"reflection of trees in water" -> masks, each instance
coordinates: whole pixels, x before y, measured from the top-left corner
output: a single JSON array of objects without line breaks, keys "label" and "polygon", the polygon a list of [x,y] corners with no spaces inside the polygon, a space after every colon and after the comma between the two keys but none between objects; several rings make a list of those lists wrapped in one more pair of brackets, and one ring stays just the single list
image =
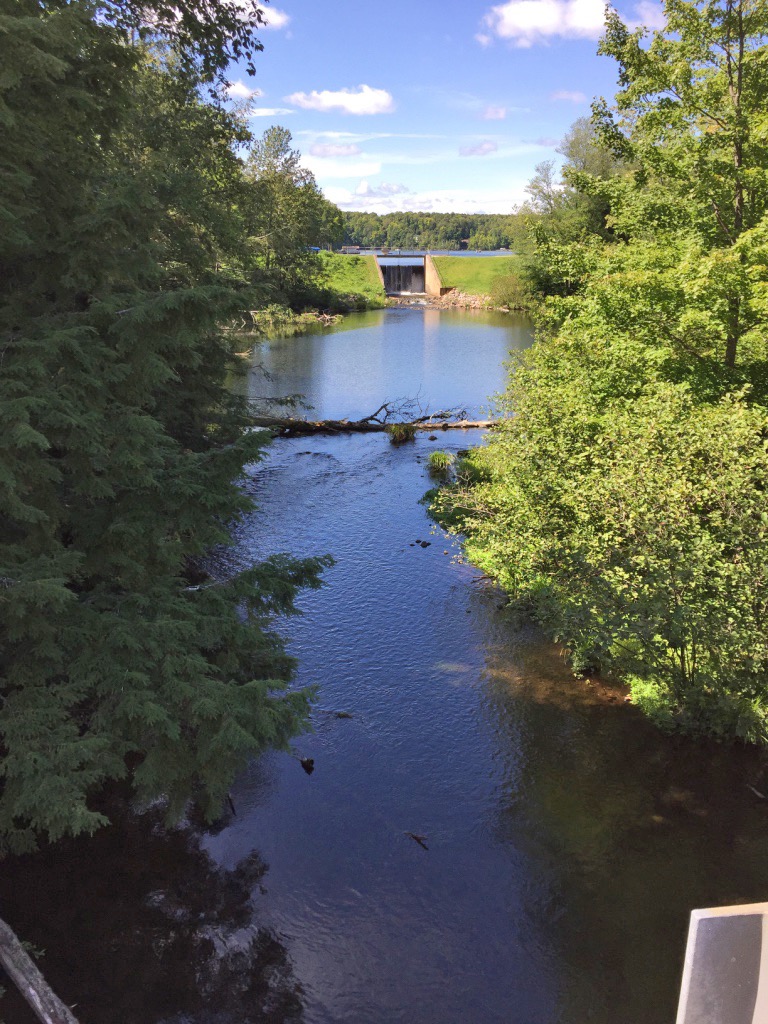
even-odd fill
[{"label": "reflection of trees in water", "polygon": [[495,825],[498,838],[524,858],[526,878],[524,909],[529,932],[554,961],[561,986],[560,1021],[611,1024],[618,1019],[664,1024],[674,1017],[689,913],[695,907],[763,899],[768,881],[768,844],[763,807],[745,786],[762,770],[756,752],[663,735],[607,689],[574,680],[553,648],[533,642],[515,646],[499,642],[488,652],[485,696],[505,769]]},{"label": "reflection of trees in water", "polygon": [[[0,884],[1,911],[23,939],[46,951],[40,965],[50,983],[68,1004],[76,1003],[80,1019],[108,1024],[283,1024],[302,1020],[301,991],[285,948],[273,934],[255,923],[251,893],[258,889],[267,867],[255,852],[230,871],[219,869],[200,846],[200,834],[190,828],[166,830],[156,814],[129,818],[89,839],[65,842],[38,854],[4,862]],[[0,1016],[17,1024],[35,1024],[32,1015],[10,990],[0,1004]]]}]

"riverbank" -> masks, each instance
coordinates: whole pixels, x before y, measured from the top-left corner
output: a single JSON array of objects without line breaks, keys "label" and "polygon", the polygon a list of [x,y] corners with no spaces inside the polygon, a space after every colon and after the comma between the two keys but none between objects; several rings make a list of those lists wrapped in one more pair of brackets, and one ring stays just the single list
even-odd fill
[{"label": "riverbank", "polygon": [[342,255],[337,253],[321,252],[319,256],[322,269],[322,285],[328,294],[328,304],[334,311],[338,309],[347,311],[383,308],[387,303],[382,276],[375,256]]},{"label": "riverbank", "polygon": [[285,306],[273,304],[262,309],[245,311],[233,328],[238,331],[267,338],[275,336],[290,337],[320,327],[331,327],[342,319],[343,313],[333,313],[317,309],[297,312]]},{"label": "riverbank", "polygon": [[451,288],[462,294],[480,297],[493,295],[501,280],[520,275],[520,258],[516,256],[434,256],[433,261],[444,288]]},{"label": "riverbank", "polygon": [[525,307],[514,307],[496,304],[490,295],[476,295],[454,290],[440,296],[414,295],[389,296],[388,305],[406,307],[422,307],[440,310],[458,309],[479,310],[502,313],[526,313]]},{"label": "riverbank", "polygon": [[[2,913],[25,940],[46,951],[40,969],[83,1024],[157,1024],[168,1021],[309,1024],[481,1021],[485,1024],[613,1024],[617,1020],[662,1024],[674,1019],[690,908],[761,900],[768,888],[768,837],[763,766],[755,751],[663,735],[603,679],[574,679],[560,649],[512,611],[503,594],[464,559],[459,544],[429,522],[421,499],[430,485],[429,456],[438,447],[453,456],[482,443],[483,432],[418,432],[413,443],[396,447],[377,434],[280,438],[244,473],[243,486],[260,507],[233,527],[232,543],[211,555],[217,580],[290,550],[300,558],[328,552],[336,559],[321,588],[302,595],[300,615],[278,624],[299,664],[296,685],[319,687],[312,731],[252,762],[231,788],[223,817],[213,826],[165,827],[158,807],[141,819],[96,802],[115,825],[3,863],[0,891]],[[532,326],[524,318],[480,310],[391,308],[346,316],[332,328],[256,344],[249,373],[233,377],[233,387],[258,404],[301,392],[316,418],[364,417],[387,396],[414,395],[425,410],[459,407],[478,417],[504,382],[504,360],[532,344]],[[0,1015],[9,1024],[36,1024],[8,985]]]},{"label": "riverbank", "polygon": [[[247,311],[233,328],[251,341],[255,339],[288,338],[338,326],[347,318],[366,310],[353,308],[340,312],[317,309],[300,312],[296,312],[284,306],[272,305],[260,310]],[[455,290],[441,296],[415,295],[385,296],[383,303],[366,307],[373,311],[390,307],[413,308],[425,308],[433,310],[471,310],[520,315],[526,312],[526,308],[495,304],[490,295],[474,295]],[[250,350],[249,346],[242,351],[245,356]]]}]

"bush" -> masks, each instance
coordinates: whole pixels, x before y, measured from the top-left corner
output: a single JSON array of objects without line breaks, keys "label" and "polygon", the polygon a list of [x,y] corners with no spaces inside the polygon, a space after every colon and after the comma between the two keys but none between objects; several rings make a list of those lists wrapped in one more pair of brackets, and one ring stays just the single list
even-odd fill
[{"label": "bush", "polygon": [[428,470],[432,476],[444,476],[448,473],[455,462],[455,456],[448,452],[439,450],[431,452],[428,459]]},{"label": "bush", "polygon": [[463,487],[490,481],[491,475],[487,467],[482,460],[482,449],[473,449],[467,455],[457,460],[455,466],[455,474],[457,483]]},{"label": "bush", "polygon": [[[537,615],[579,659],[631,679],[633,699],[657,724],[687,732],[768,744],[768,514],[765,510],[765,489],[768,482],[768,414],[735,394],[715,404],[697,404],[686,386],[655,381],[630,402],[610,398],[602,408],[573,394],[578,365],[564,366],[562,346],[555,365],[545,344],[523,364],[512,384],[516,413],[469,462],[484,468],[487,482],[476,482],[457,471],[457,487],[443,489],[433,503],[440,523],[448,521],[440,506],[451,505],[458,516],[470,560],[496,577],[517,602],[531,601]],[[594,384],[597,363],[587,367]]]},{"label": "bush", "polygon": [[518,274],[508,274],[496,278],[492,284],[490,294],[493,305],[514,310],[525,310],[531,308],[534,303],[534,296],[531,288],[527,281]]},{"label": "bush", "polygon": [[411,423],[393,423],[386,426],[386,431],[389,436],[390,442],[394,445],[398,445],[416,440],[415,439],[416,427]]}]

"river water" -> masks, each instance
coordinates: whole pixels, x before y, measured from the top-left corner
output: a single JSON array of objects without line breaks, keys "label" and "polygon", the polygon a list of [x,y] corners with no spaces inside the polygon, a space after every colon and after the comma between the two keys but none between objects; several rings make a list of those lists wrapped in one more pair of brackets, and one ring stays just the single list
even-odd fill
[{"label": "river water", "polygon": [[[292,754],[271,754],[252,764],[231,790],[235,810],[214,829],[165,829],[155,817],[125,818],[87,842],[68,842],[53,851],[10,861],[0,881],[1,910],[21,934],[46,950],[41,967],[86,1024],[401,1024],[669,1024],[674,1018],[688,914],[693,907],[766,899],[768,892],[768,807],[747,786],[762,787],[759,762],[751,753],[661,736],[612,688],[571,677],[558,651],[506,611],[500,596],[429,521],[419,500],[430,484],[424,459],[436,447],[453,451],[480,441],[478,434],[447,432],[395,448],[380,434],[278,440],[246,482],[262,509],[241,524],[223,566],[246,565],[275,551],[335,556],[323,589],[301,597],[302,616],[281,626],[300,664],[298,682],[319,687],[313,732],[296,739]],[[253,397],[301,392],[319,416],[366,416],[387,399],[418,397],[422,407],[460,406],[475,414],[502,385],[507,353],[531,343],[526,322],[493,314],[394,309],[348,317],[340,329],[256,346],[247,385]],[[32,1024],[18,1003],[5,999],[5,1024]],[[314,773],[303,771],[299,758],[314,758]]]}]

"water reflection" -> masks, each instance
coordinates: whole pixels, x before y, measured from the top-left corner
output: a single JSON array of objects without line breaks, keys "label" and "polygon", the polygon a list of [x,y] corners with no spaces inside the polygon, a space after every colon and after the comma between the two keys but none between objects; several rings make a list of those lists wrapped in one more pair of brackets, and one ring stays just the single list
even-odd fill
[{"label": "water reflection", "polygon": [[[451,451],[481,442],[479,432],[447,433],[433,443],[422,433],[413,444],[394,449],[381,434],[280,440],[246,480],[262,509],[239,525],[227,563],[246,566],[274,552],[335,555],[323,590],[302,596],[303,615],[285,627],[300,665],[299,682],[320,687],[313,732],[296,739],[292,753],[271,754],[252,764],[232,789],[238,814],[214,834],[152,830],[137,821],[2,867],[1,911],[25,937],[48,950],[43,968],[68,1001],[81,1003],[83,1019],[118,1024],[241,1024],[306,1020],[308,1024],[624,1024],[667,1024],[673,1019],[687,915],[696,906],[764,899],[768,886],[768,811],[746,786],[761,788],[759,762],[749,752],[668,739],[654,730],[613,690],[572,679],[557,651],[510,618],[499,596],[429,522],[419,500],[430,483],[424,463],[436,444]],[[353,320],[349,330],[271,345],[261,353],[280,374],[275,393],[310,389],[320,415],[366,414],[383,400],[418,386],[433,405],[477,405],[501,385],[507,349],[531,340],[514,322],[428,311],[388,310]],[[28,1024],[15,1005],[5,1013],[8,1024]],[[395,391],[397,352],[406,382]],[[300,768],[302,756],[316,761],[311,777]],[[426,851],[408,833],[426,836]]]},{"label": "water reflection", "polygon": [[[271,527],[267,536],[256,518],[238,534],[237,558],[254,558],[280,549],[330,550],[337,560],[325,590],[307,600],[305,617],[291,624],[292,651],[301,659],[301,680],[322,686],[315,733],[297,742],[297,755],[314,757],[317,769],[309,780],[292,757],[270,758],[275,786],[268,799],[249,800],[247,779],[236,799],[244,806],[239,821],[206,844],[219,863],[235,863],[257,838],[271,866],[267,914],[289,946],[313,1024],[369,1019],[394,1024],[409,1014],[421,1024],[468,1021],[498,1024],[667,1023],[673,1019],[688,912],[693,907],[762,897],[768,884],[768,838],[764,809],[745,786],[760,766],[750,753],[669,739],[648,726],[615,690],[572,679],[558,651],[509,618],[498,595],[470,567],[454,561],[455,548],[427,523],[418,499],[429,484],[422,460],[434,446],[423,436],[410,448],[394,449],[376,436],[283,441],[252,483]],[[479,440],[472,434],[439,440],[452,450]],[[408,831],[427,837],[428,853],[407,837]]]},{"label": "water reflection", "polygon": [[[254,850],[228,871],[216,865],[200,846],[200,833],[191,826],[167,830],[156,813],[130,817],[117,802],[109,811],[116,824],[88,839],[62,842],[50,850],[8,862],[0,880],[2,914],[25,940],[46,952],[39,964],[50,984],[68,1004],[76,1003],[78,1019],[110,1024],[296,1024],[303,1020],[301,989],[284,946],[275,935],[256,921],[254,908],[263,890],[267,866]],[[0,1002],[0,1016],[9,1024],[34,1024],[36,1019],[12,987]]]},{"label": "water reflection", "polygon": [[745,783],[763,769],[755,752],[664,737],[623,701],[620,691],[571,677],[557,651],[523,631],[510,641],[501,623],[496,643],[490,643],[486,670],[489,719],[495,726],[506,772],[495,825],[499,839],[524,851],[534,879],[524,913],[543,931],[543,940],[560,963],[561,1002],[558,1021],[614,1021],[619,1006],[631,1021],[666,1024],[674,1015],[689,915],[693,907],[762,900],[766,892],[768,845],[765,817]]},{"label": "water reflection", "polygon": [[[510,351],[527,347],[531,340],[530,326],[524,318],[483,311],[440,311],[428,308],[392,308],[350,315],[343,320],[340,327],[292,338],[258,342],[254,349],[249,393],[252,398],[299,393],[306,395],[317,418],[349,417],[358,418],[374,412],[383,402],[407,398],[418,400],[424,410],[460,406],[477,415],[488,405],[488,397],[503,386],[503,365]],[[263,367],[272,379],[265,381],[259,368]]]}]

